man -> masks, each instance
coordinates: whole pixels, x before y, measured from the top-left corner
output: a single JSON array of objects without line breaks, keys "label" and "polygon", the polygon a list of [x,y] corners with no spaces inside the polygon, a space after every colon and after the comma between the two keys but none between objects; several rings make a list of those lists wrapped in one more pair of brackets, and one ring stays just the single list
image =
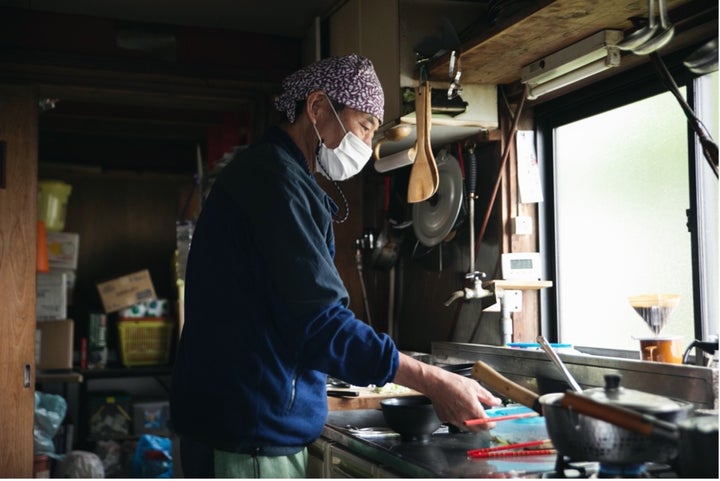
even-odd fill
[{"label": "man", "polygon": [[337,182],[358,174],[371,155],[371,139],[383,119],[383,91],[370,61],[354,54],[320,61],[287,77],[275,105],[288,120],[268,130],[261,141],[238,154],[217,179],[195,227],[187,266],[185,323],[175,362],[171,393],[171,420],[181,439],[181,457],[184,474],[190,477],[303,477],[307,457],[306,446],[320,435],[327,413],[326,380],[327,374],[357,385],[396,383],[415,389],[431,398],[440,420],[461,426],[463,420],[485,416],[482,404],[497,405],[500,401],[472,380],[417,361],[399,352],[389,336],[377,333],[348,310],[348,294],[333,263],[334,252],[333,221],[340,215],[338,207],[316,182],[315,171]]}]

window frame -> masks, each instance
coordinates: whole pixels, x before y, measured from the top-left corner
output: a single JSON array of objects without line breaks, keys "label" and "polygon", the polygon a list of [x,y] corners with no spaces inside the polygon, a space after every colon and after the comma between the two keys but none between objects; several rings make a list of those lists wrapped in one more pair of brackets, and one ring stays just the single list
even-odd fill
[{"label": "window frame", "polygon": [[[546,192],[545,201],[538,206],[538,224],[539,246],[544,258],[544,278],[552,280],[557,286],[557,258],[555,228],[556,223],[555,214],[554,157],[553,138],[556,127],[585,118],[660,94],[668,91],[650,61],[642,65],[538,105],[534,109],[538,157],[541,167],[542,182]],[[696,151],[698,145],[693,130],[687,125],[688,146],[689,204],[688,221],[694,228],[690,229],[693,285],[693,307],[695,314],[695,337],[702,340],[707,333],[702,321],[707,318],[707,305],[702,292],[699,267],[700,257],[699,247],[698,216],[697,155],[702,153]],[[682,66],[682,60],[695,50],[695,46],[661,58],[678,86],[687,88],[687,103],[695,110],[696,90],[693,82],[697,77]],[[541,291],[540,311],[541,315],[541,332],[551,340],[557,341],[559,337],[558,306],[558,293],[556,289]],[[637,353],[622,350],[593,348],[591,353],[636,358]]]}]

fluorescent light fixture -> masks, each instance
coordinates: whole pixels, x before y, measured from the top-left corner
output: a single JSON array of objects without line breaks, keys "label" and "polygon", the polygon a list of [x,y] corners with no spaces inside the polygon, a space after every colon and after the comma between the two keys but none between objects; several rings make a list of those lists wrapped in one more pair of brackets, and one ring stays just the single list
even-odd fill
[{"label": "fluorescent light fixture", "polygon": [[532,100],[542,95],[558,89],[619,65],[621,56],[617,44],[624,38],[621,30],[603,30],[570,46],[560,50],[523,67],[521,71],[521,81],[529,87],[528,98]]}]

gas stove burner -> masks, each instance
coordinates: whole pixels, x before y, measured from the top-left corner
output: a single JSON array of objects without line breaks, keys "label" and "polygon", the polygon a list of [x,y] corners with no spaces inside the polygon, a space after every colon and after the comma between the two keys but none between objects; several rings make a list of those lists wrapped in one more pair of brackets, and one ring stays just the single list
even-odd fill
[{"label": "gas stove burner", "polygon": [[597,473],[597,463],[583,462],[574,462],[560,454],[558,454],[555,465],[555,469],[553,473],[548,473],[548,476],[544,476],[542,477],[555,478],[584,479],[594,477]]},{"label": "gas stove burner", "polygon": [[647,472],[644,464],[626,464],[618,465],[605,463],[601,463],[598,472],[598,478],[638,478],[647,477]]},{"label": "gas stove burner", "polygon": [[576,479],[599,478],[669,478],[678,477],[671,467],[665,464],[649,462],[645,463],[623,464],[616,464],[592,462],[581,462],[572,460],[562,455],[558,455],[555,466],[555,470],[551,473],[544,474],[541,478],[552,479],[559,478]]},{"label": "gas stove burner", "polygon": [[644,463],[620,465],[600,464],[597,478],[675,478],[679,476],[677,474],[672,467],[666,464],[650,462]]}]

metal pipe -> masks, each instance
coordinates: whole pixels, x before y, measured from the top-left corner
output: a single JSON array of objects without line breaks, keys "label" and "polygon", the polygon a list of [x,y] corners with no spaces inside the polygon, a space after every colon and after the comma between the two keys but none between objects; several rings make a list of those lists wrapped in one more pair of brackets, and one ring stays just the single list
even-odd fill
[{"label": "metal pipe", "polygon": [[468,193],[469,211],[470,263],[469,272],[471,273],[475,272],[476,263],[475,244],[475,210],[477,175],[477,159],[475,153],[475,145],[468,146],[468,159],[466,177],[466,181]]},{"label": "metal pipe", "polygon": [[510,313],[510,309],[506,301],[503,293],[502,297],[498,295],[501,309],[501,336],[503,345],[509,345],[512,341],[513,331],[513,327],[512,318]]}]

